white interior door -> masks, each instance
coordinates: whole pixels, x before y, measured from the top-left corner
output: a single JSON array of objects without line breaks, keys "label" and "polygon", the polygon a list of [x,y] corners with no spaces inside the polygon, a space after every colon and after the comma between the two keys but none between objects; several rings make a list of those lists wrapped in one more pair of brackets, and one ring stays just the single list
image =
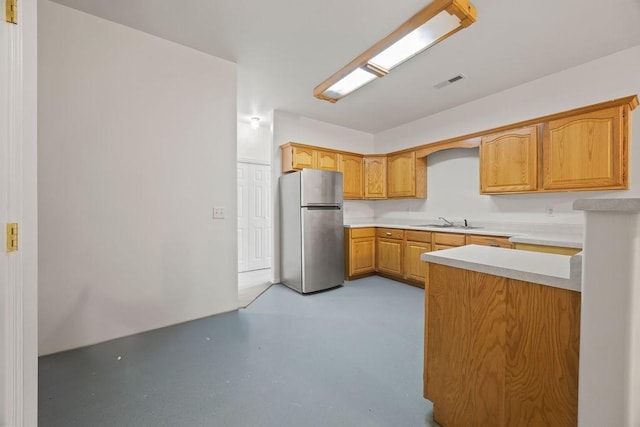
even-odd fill
[{"label": "white interior door", "polygon": [[238,264],[239,272],[243,272],[271,268],[272,258],[272,219],[271,196],[271,166],[251,163],[238,163]]},{"label": "white interior door", "polygon": [[249,270],[254,270],[267,268],[271,268],[272,254],[272,226],[271,203],[271,167],[267,165],[252,164],[250,168],[251,174],[249,182],[249,259],[248,266]]}]

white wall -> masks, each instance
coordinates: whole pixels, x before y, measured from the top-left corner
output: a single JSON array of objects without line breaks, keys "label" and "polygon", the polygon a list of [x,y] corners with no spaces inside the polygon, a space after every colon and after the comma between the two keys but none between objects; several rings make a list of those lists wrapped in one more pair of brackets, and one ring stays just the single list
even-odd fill
[{"label": "white wall", "polygon": [[640,264],[640,199],[625,200],[623,204],[614,199],[609,201],[600,201],[585,209],[586,220],[582,280],[580,340],[580,353],[578,423],[581,427],[611,426],[636,427],[640,425],[640,318]]},{"label": "white wall", "polygon": [[[237,308],[236,187],[236,68],[235,64],[48,1],[39,2],[39,243],[40,247],[39,320],[39,352],[44,354],[65,350],[218,313]],[[212,220],[212,206],[227,206],[227,220]]]},{"label": "white wall", "polygon": [[[492,95],[377,134],[374,139],[376,152],[389,152],[404,148],[438,141],[524,120],[639,93],[640,89],[640,45],[609,56]],[[457,218],[484,219],[497,219],[513,221],[583,223],[583,214],[572,211],[572,203],[576,198],[599,197],[638,197],[640,193],[640,121],[640,110],[632,113],[635,135],[632,131],[630,190],[626,191],[484,196],[479,195],[479,171],[478,150],[455,150],[440,152],[428,157],[428,198],[424,201],[409,200],[380,202],[375,206],[376,216],[386,217],[406,216],[436,218],[441,215]],[[553,212],[552,217],[548,213],[550,208]]]},{"label": "white wall", "polygon": [[[281,159],[280,146],[288,142],[293,142],[359,153],[373,153],[373,135],[371,134],[316,120],[283,111],[274,111],[273,118],[273,176],[274,228],[274,281],[279,281],[280,262],[279,251],[279,202],[278,179],[281,174]],[[374,202],[366,201],[344,201],[344,218],[373,217],[374,213]]]},{"label": "white wall", "polygon": [[237,147],[238,153],[238,162],[263,164],[270,165],[272,160],[271,158],[272,152],[272,132],[270,126],[262,125],[255,129],[251,127],[249,123],[242,121],[238,121],[237,125],[238,139],[238,143]]}]

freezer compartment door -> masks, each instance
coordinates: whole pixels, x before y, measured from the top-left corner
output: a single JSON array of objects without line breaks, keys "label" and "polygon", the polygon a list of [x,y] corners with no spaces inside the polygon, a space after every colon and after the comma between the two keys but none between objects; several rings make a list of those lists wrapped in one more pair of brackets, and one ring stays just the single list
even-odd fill
[{"label": "freezer compartment door", "polygon": [[311,207],[302,209],[302,244],[303,254],[302,293],[313,292],[338,286],[344,284],[344,247],[343,214],[340,207],[326,208]]},{"label": "freezer compartment door", "polygon": [[343,176],[341,172],[308,169],[304,169],[300,172],[301,184],[300,192],[301,198],[301,206],[328,205],[341,205],[343,201]]}]

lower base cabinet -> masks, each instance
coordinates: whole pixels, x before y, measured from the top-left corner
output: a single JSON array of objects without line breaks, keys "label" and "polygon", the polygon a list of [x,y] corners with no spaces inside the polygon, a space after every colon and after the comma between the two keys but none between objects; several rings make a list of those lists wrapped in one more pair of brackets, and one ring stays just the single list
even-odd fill
[{"label": "lower base cabinet", "polygon": [[345,228],[345,275],[348,280],[355,279],[377,273],[386,277],[423,288],[427,276],[428,264],[420,260],[420,256],[426,252],[452,248],[466,244],[475,244],[505,247],[511,247],[508,237],[494,236],[466,235],[459,233],[436,232],[406,229],[373,227]]},{"label": "lower base cabinet", "polygon": [[382,274],[395,279],[402,279],[404,274],[404,248],[405,230],[394,228],[376,228],[376,271]]},{"label": "lower base cabinet", "polygon": [[442,250],[465,245],[465,234],[448,233],[434,232],[432,235],[432,251]]},{"label": "lower base cabinet", "polygon": [[572,291],[430,263],[425,290],[424,396],[434,403],[434,420],[444,427],[490,426],[501,427],[528,425],[561,427],[577,425],[579,336],[580,322],[580,293]]},{"label": "lower base cabinet", "polygon": [[426,262],[421,261],[420,257],[423,253],[432,251],[431,236],[432,232],[407,230],[405,232],[406,238],[404,255],[405,259],[405,274],[404,278],[408,281],[418,286],[423,287],[426,278],[428,265]]},{"label": "lower base cabinet", "polygon": [[345,228],[345,272],[347,279],[351,279],[375,273],[375,262],[376,256],[375,245],[376,241],[375,232],[375,228],[370,227],[366,228]]}]

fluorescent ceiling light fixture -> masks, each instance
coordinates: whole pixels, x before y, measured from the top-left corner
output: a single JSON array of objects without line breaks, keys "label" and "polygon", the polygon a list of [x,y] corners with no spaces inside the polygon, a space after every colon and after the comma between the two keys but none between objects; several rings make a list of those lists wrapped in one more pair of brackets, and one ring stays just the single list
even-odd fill
[{"label": "fluorescent ceiling light fixture", "polygon": [[340,99],[378,77],[382,77],[389,73],[395,67],[460,30],[472,24],[476,19],[476,11],[473,5],[466,0],[435,0],[428,5],[391,33],[368,49],[344,67],[315,88],[313,93],[315,97],[334,103]]},{"label": "fluorescent ceiling light fixture", "polygon": [[325,91],[324,94],[332,98],[338,99],[368,83],[377,77],[376,75],[361,68],[357,68],[339,80]]}]

